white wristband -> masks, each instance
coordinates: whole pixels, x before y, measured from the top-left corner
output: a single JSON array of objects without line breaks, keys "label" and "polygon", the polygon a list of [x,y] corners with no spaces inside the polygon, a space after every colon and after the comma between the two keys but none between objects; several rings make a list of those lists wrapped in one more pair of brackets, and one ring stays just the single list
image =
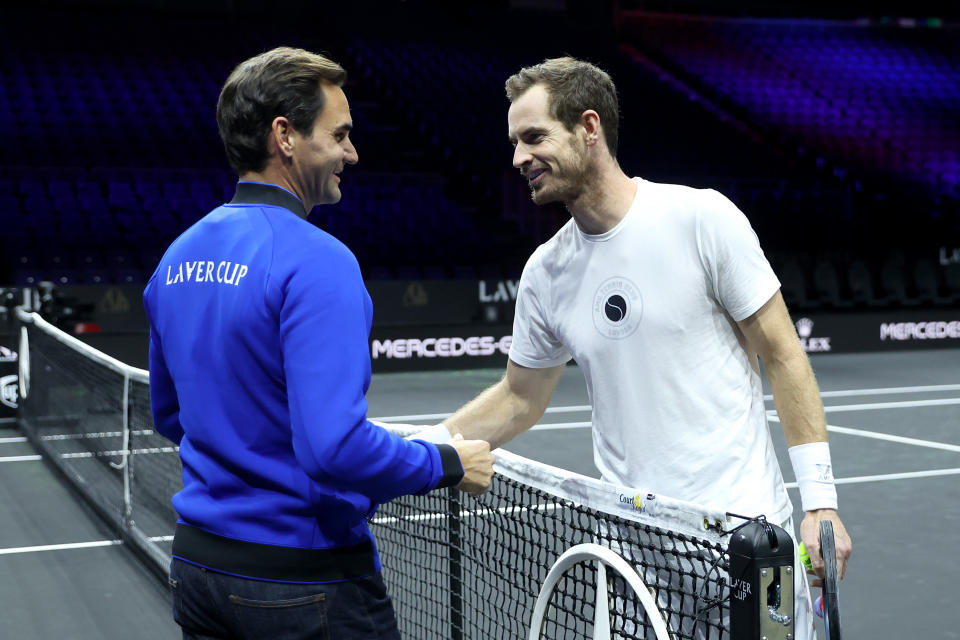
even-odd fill
[{"label": "white wristband", "polygon": [[422,425],[417,425],[400,423],[386,422],[368,417],[369,422],[390,432],[398,435],[409,434],[413,433],[422,428]]},{"label": "white wristband", "polygon": [[452,436],[444,423],[431,426],[408,437],[408,439],[414,439],[437,444],[444,444],[450,441]]},{"label": "white wristband", "polygon": [[788,451],[801,496],[802,510],[807,511],[819,509],[837,509],[838,504],[832,468],[829,446],[827,442],[813,442],[790,447]]}]

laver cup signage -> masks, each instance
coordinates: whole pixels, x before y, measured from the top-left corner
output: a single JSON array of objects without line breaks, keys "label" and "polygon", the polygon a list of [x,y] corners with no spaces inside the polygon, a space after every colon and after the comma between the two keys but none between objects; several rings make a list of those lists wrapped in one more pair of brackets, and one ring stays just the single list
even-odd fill
[{"label": "laver cup signage", "polygon": [[951,348],[960,347],[960,311],[952,310],[892,310],[884,312],[794,315],[794,322],[801,344],[808,353],[886,351],[912,349]]},{"label": "laver cup signage", "polygon": [[441,369],[462,369],[486,367],[505,367],[512,339],[512,326],[503,324],[489,325],[397,327],[375,328],[371,332],[370,353],[373,372],[437,370]]}]

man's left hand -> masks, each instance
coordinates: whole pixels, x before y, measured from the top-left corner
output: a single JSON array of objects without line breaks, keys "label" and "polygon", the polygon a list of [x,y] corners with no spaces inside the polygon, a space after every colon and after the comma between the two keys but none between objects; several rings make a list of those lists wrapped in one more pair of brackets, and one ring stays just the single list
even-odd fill
[{"label": "man's left hand", "polygon": [[806,512],[800,527],[801,538],[810,557],[813,567],[813,572],[817,575],[818,579],[812,581],[811,586],[817,587],[821,586],[824,575],[824,564],[821,554],[819,538],[820,522],[824,520],[830,520],[833,527],[837,561],[838,578],[843,579],[848,561],[852,552],[852,542],[836,510],[830,509],[821,509]]}]

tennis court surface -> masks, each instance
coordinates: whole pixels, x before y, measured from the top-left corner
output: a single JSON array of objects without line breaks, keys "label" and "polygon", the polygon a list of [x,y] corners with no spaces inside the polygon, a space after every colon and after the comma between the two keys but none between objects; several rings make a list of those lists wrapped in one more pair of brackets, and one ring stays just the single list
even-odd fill
[{"label": "tennis court surface", "polygon": [[[84,382],[73,397],[57,393],[56,420],[36,415],[29,441],[15,424],[0,424],[0,593],[6,606],[0,618],[0,638],[172,638],[180,635],[170,616],[167,593],[155,567],[169,547],[168,508],[161,496],[172,489],[169,445],[143,424],[143,383],[112,369],[95,366],[55,341],[31,347],[31,394],[56,389],[55,362],[66,357]],[[960,484],[960,368],[955,350],[813,356],[812,361],[824,396],[843,519],[854,541],[854,557],[839,593],[846,638],[960,638],[948,601],[959,574],[949,552],[960,542]],[[612,519],[601,525],[592,509],[579,509],[501,478],[501,491],[478,500],[438,492],[416,511],[398,504],[382,509],[374,526],[385,550],[385,575],[402,583],[404,573],[428,586],[394,589],[401,624],[409,638],[452,637],[451,628],[464,628],[464,637],[524,637],[530,622],[524,599],[536,594],[549,566],[564,548],[637,527],[631,537],[656,535],[634,520]],[[369,394],[370,416],[396,422],[433,424],[500,377],[500,369],[457,372],[376,374]],[[539,425],[507,446],[512,453],[590,477],[598,476],[592,462],[587,394],[579,370],[572,366],[564,375],[550,408]],[[574,637],[592,626],[594,569],[588,567],[560,581],[561,591],[574,594],[551,603],[544,637]],[[473,535],[490,542],[490,556],[482,561],[449,553],[451,537]],[[684,540],[682,557],[712,558],[713,533],[709,529]],[[392,535],[407,522],[423,533],[410,545],[412,556],[392,552]],[[710,625],[679,620],[686,603],[659,590],[669,624]],[[613,627],[625,627],[637,603],[614,595]],[[792,479],[782,434],[773,419],[770,426],[786,478]],[[56,469],[42,459],[38,447],[68,463]],[[137,532],[121,537],[119,523],[132,516]],[[94,495],[93,502],[81,499],[68,477]],[[706,637],[730,637],[715,629]],[[710,598],[710,586],[703,587],[703,602]],[[459,594],[451,608],[449,592]]]}]

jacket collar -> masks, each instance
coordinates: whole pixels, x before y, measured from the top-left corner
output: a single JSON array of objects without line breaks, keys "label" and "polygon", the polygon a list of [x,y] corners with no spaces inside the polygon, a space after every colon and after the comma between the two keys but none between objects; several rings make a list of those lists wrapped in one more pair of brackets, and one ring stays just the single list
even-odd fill
[{"label": "jacket collar", "polygon": [[282,187],[267,183],[240,181],[237,185],[235,195],[229,204],[263,204],[281,207],[289,210],[303,219],[307,219],[307,213],[301,200],[296,196]]}]

